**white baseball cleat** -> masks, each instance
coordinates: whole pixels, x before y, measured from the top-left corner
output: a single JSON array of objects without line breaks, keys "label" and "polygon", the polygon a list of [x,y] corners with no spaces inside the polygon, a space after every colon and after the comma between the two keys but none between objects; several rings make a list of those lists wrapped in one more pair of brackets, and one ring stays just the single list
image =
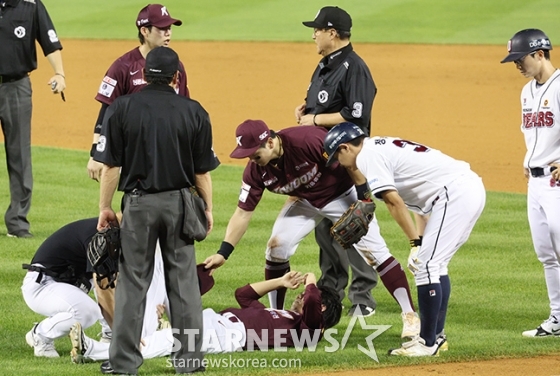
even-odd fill
[{"label": "white baseball cleat", "polygon": [[87,362],[84,356],[87,348],[84,338],[84,333],[80,323],[76,322],[71,328],[69,335],[72,344],[72,348],[70,354],[73,363],[79,364]]},{"label": "white baseball cleat", "polygon": [[403,324],[403,328],[401,338],[413,338],[420,335],[420,318],[416,312],[409,312],[405,313],[401,313]]},{"label": "white baseball cleat", "polygon": [[45,340],[36,333],[36,328],[39,323],[35,323],[31,330],[26,334],[25,338],[28,345],[34,349],[34,355],[37,357],[44,357],[53,358],[60,357],[54,346],[54,342],[52,341]]},{"label": "white baseball cleat", "polygon": [[389,355],[396,356],[418,357],[429,356],[439,356],[439,348],[437,342],[432,346],[429,347],[425,345],[424,339],[418,337],[408,342],[403,343],[401,348],[389,350]]},{"label": "white baseball cleat", "polygon": [[521,334],[525,337],[537,337],[556,336],[560,336],[560,322],[555,316],[551,315],[548,319],[543,322],[538,328],[531,330],[525,331]]}]

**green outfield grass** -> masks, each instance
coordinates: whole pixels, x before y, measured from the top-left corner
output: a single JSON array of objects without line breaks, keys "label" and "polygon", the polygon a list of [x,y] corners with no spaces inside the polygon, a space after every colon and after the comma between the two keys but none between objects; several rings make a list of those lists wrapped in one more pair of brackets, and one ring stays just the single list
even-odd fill
[{"label": "green outfield grass", "polygon": [[[418,359],[391,358],[385,355],[388,349],[399,345],[401,325],[398,306],[381,284],[373,292],[378,303],[377,314],[366,319],[368,324],[394,326],[374,340],[380,363],[373,361],[357,349],[358,344],[365,345],[364,338],[371,332],[355,328],[344,351],[326,353],[322,343],[316,352],[291,350],[285,353],[265,352],[233,354],[232,359],[237,362],[264,361],[271,363],[276,359],[301,365],[283,369],[268,367],[225,368],[209,367],[212,374],[239,374],[270,375],[291,372],[312,372],[379,367],[425,363],[488,359],[496,357],[525,357],[556,352],[558,348],[557,338],[531,339],[522,338],[521,331],[535,327],[549,314],[542,268],[532,249],[527,221],[524,195],[489,192],[486,208],[469,241],[453,259],[450,268],[452,291],[447,328],[450,350],[438,358]],[[3,339],[0,348],[1,375],[71,375],[94,374],[98,373],[98,364],[74,365],[69,359],[70,343],[66,337],[55,342],[61,359],[37,359],[25,342],[24,335],[41,316],[30,311],[21,297],[20,286],[25,273],[20,264],[29,262],[36,249],[47,236],[69,221],[97,216],[98,184],[87,178],[84,167],[88,152],[36,147],[33,151],[35,178],[34,198],[30,219],[35,238],[28,240],[7,238],[3,228],[0,234],[0,271],[3,282],[0,286],[2,301],[0,328]],[[249,230],[226,265],[216,273],[216,285],[203,299],[204,306],[218,310],[235,304],[233,293],[235,287],[263,278],[264,249],[274,220],[286,197],[266,193],[253,218]],[[198,262],[216,251],[224,235],[227,222],[235,208],[242,169],[234,166],[221,166],[213,173],[215,230],[206,241],[196,244]],[[408,242],[381,203],[377,211],[382,233],[396,257],[406,264]],[[306,239],[291,260],[293,269],[318,273],[317,250],[312,236]],[[171,372],[164,358],[145,361],[141,373],[162,374]],[[0,169],[2,207],[7,205],[7,180],[5,171]],[[339,341],[350,320],[345,316],[337,327]],[[207,357],[230,363],[230,354]],[[97,324],[86,332],[93,337],[100,331]],[[118,195],[113,206],[118,209]],[[409,275],[409,281],[414,287],[414,280]],[[346,310],[351,303],[345,299]],[[295,295],[291,291],[289,301]]]},{"label": "green outfield grass", "polygon": [[[350,12],[354,23],[352,40],[358,42],[395,43],[495,44],[505,44],[514,32],[523,28],[534,27],[545,29],[552,41],[560,40],[560,31],[557,26],[560,2],[556,0],[343,0],[332,2],[313,0],[208,0],[201,1],[169,0],[161,2],[169,8],[173,17],[181,19],[185,23],[180,27],[174,27],[174,38],[192,40],[269,41],[310,41],[311,33],[300,21],[312,20],[318,10],[325,5],[337,5]],[[134,24],[139,10],[149,2],[137,0],[83,0],[45,0],[61,38],[116,39],[135,39],[137,31]]]}]

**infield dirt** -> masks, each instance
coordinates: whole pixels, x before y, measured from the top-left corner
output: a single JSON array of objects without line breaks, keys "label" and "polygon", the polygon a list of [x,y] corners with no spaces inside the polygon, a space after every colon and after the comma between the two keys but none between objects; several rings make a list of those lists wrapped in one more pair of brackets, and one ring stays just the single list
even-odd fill
[{"label": "infield dirt", "polygon": [[[354,49],[368,64],[378,88],[373,110],[372,131],[374,135],[396,136],[422,143],[470,163],[473,170],[482,176],[487,190],[524,193],[526,188],[522,165],[525,148],[521,132],[519,94],[526,79],[510,64],[499,64],[506,52],[504,47],[490,46],[462,46],[370,44],[355,44]],[[263,119],[273,130],[295,126],[294,108],[303,102],[311,74],[320,58],[313,43],[263,43],[177,42],[170,44],[179,54],[187,70],[191,97],[199,101],[210,114],[214,132],[214,148],[223,164],[246,163],[229,159],[229,154],[235,146],[235,127],[246,119]],[[93,127],[100,107],[94,98],[106,70],[115,59],[138,44],[134,41],[103,41],[65,40],[63,54],[67,84],[66,102],[50,93],[47,81],[53,72],[44,57],[39,60],[39,69],[32,74],[34,97],[32,140],[33,145],[90,150]],[[547,375],[560,374],[560,360],[556,356],[525,359],[504,359],[480,362],[431,364],[396,368],[381,368],[333,373],[342,376],[377,375]],[[84,158],[84,179],[87,179],[86,162]]]}]

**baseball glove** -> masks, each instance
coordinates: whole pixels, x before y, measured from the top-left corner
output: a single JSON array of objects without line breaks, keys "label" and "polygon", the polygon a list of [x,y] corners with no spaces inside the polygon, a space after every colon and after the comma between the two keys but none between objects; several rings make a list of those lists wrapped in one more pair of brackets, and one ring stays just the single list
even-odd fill
[{"label": "baseball glove", "polygon": [[340,218],[331,228],[330,232],[334,239],[344,248],[349,248],[360,240],[368,231],[368,227],[376,207],[374,202],[368,201],[356,200],[345,212]]},{"label": "baseball glove", "polygon": [[[92,238],[89,244],[87,252],[88,259],[96,275],[96,280],[101,289],[114,288],[118,270],[118,263],[121,250],[120,233],[119,227],[110,226],[96,233]],[[105,278],[109,281],[105,284],[100,284]]]}]

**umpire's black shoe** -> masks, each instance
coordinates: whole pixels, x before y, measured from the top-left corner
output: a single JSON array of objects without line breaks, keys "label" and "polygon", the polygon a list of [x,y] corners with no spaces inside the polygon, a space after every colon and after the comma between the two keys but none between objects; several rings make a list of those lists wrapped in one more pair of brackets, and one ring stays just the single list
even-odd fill
[{"label": "umpire's black shoe", "polygon": [[20,230],[16,231],[7,233],[7,236],[13,238],[31,238],[34,236],[27,230]]},{"label": "umpire's black shoe", "polygon": [[101,364],[100,369],[102,374],[107,374],[126,375],[135,375],[137,374],[124,373],[116,372],[112,367],[109,361],[105,361]]},{"label": "umpire's black shoe", "polygon": [[351,316],[368,317],[374,314],[375,314],[375,309],[367,306],[363,304],[353,304],[347,315]]}]

